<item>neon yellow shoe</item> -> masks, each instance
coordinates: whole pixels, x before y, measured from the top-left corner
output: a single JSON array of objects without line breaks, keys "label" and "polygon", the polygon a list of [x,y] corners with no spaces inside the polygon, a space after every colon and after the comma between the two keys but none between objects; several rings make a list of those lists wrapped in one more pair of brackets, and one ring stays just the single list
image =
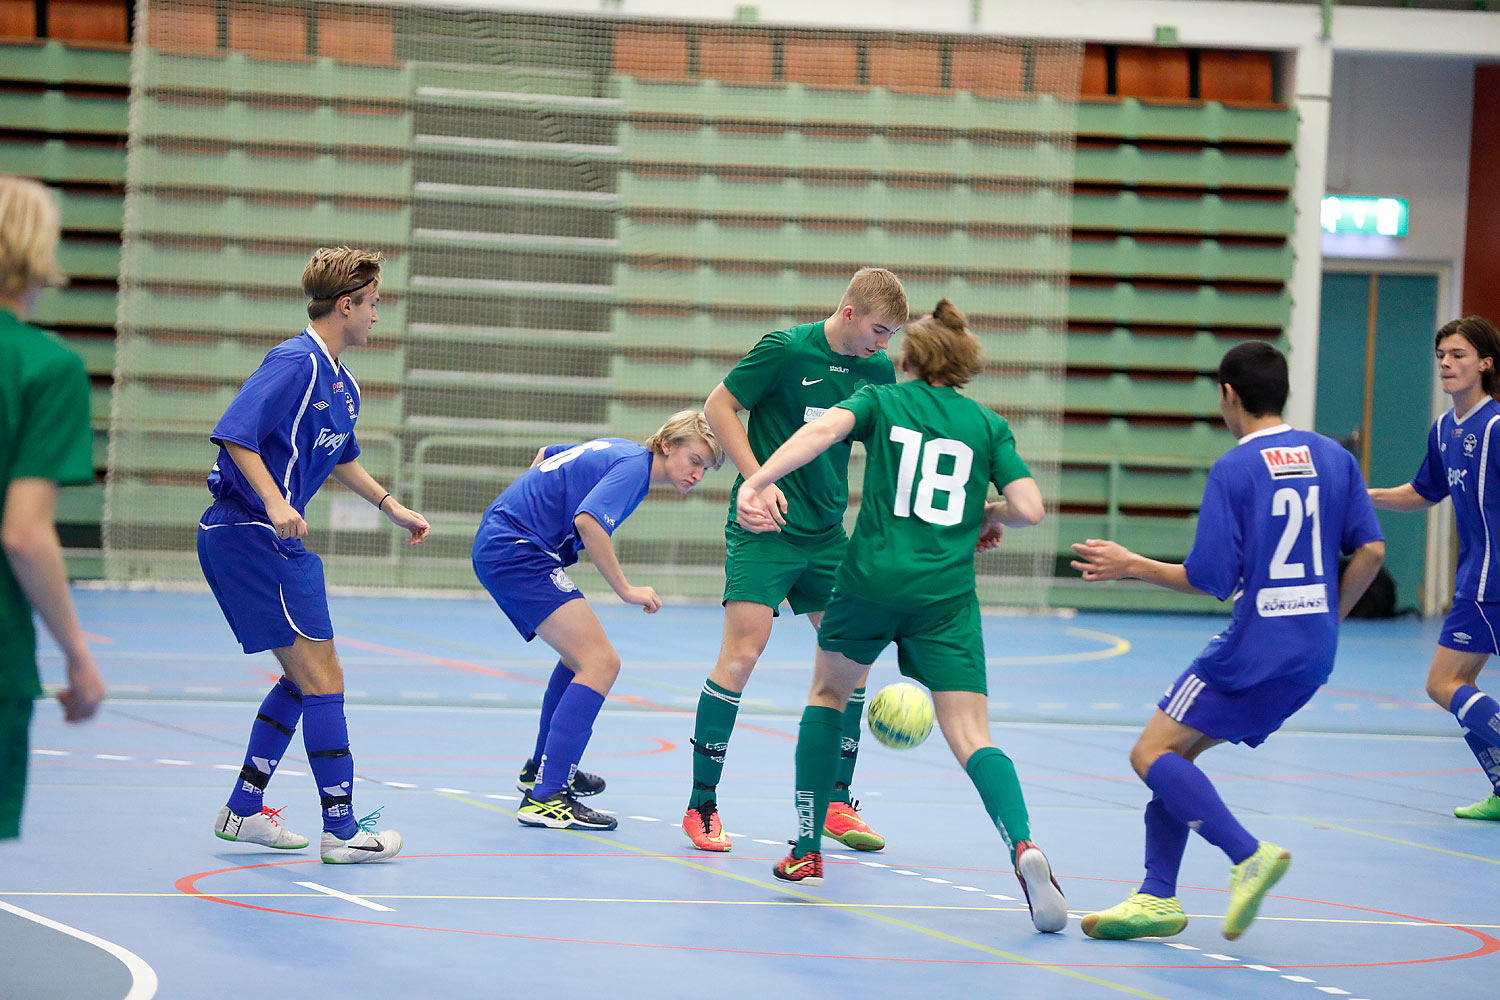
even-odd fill
[{"label": "neon yellow shoe", "polygon": [[1244,933],[1255,918],[1262,899],[1282,876],[1290,865],[1291,855],[1284,849],[1269,842],[1262,841],[1250,857],[1232,868],[1230,880],[1230,903],[1223,924],[1223,937],[1234,941]]},{"label": "neon yellow shoe", "polygon": [[1453,813],[1456,818],[1467,819],[1500,821],[1500,795],[1492,794],[1483,799],[1468,806],[1461,806],[1454,809]]},{"label": "neon yellow shoe", "polygon": [[1105,910],[1088,914],[1082,918],[1080,927],[1086,936],[1097,939],[1130,940],[1145,937],[1166,937],[1178,934],[1187,926],[1188,920],[1177,897],[1164,898],[1138,892],[1123,902]]}]

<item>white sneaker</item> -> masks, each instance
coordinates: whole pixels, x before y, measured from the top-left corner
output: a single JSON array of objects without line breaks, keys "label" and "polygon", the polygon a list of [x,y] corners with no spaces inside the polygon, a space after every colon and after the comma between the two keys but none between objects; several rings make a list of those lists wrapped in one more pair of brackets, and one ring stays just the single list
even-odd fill
[{"label": "white sneaker", "polygon": [[281,850],[297,850],[309,846],[309,839],[289,830],[280,823],[280,810],[265,807],[258,813],[247,816],[241,816],[232,812],[227,805],[218,811],[214,829],[215,836],[228,841],[255,844]]},{"label": "white sneaker", "polygon": [[380,813],[379,809],[360,820],[355,834],[346,841],[326,831],[322,833],[320,853],[323,862],[329,864],[353,864],[383,861],[395,857],[403,847],[403,837],[395,830],[379,831],[372,829]]},{"label": "white sneaker", "polygon": [[1059,932],[1066,926],[1069,916],[1065,898],[1042,851],[1029,841],[1016,843],[1015,870],[1027,900],[1034,926],[1040,932]]}]

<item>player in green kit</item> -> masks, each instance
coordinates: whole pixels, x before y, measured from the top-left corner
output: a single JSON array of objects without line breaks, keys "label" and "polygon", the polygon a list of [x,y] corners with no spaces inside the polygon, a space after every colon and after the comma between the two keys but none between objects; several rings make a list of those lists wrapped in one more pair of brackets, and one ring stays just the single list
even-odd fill
[{"label": "player in green kit", "polygon": [[[738,522],[749,531],[775,532],[780,526],[769,489],[776,480],[852,437],[865,443],[867,456],[862,507],[818,634],[819,649],[808,704],[802,717],[796,753],[796,806],[800,831],[790,854],[773,868],[778,879],[806,885],[822,884],[819,832],[837,768],[839,734],[848,697],[886,645],[896,642],[900,672],[931,689],[938,722],[954,754],[975,785],[987,811],[1009,849],[1037,930],[1060,931],[1067,922],[1066,903],[1045,856],[1031,841],[1028,813],[1012,761],[991,742],[987,717],[985,658],[973,563],[974,550],[997,544],[1004,525],[1035,525],[1044,515],[1043,501],[1005,419],[957,392],[981,369],[980,345],[953,304],[944,298],[931,315],[908,323],[900,356],[900,370],[912,378],[898,385],[865,386],[789,439],[738,489]],[[1005,499],[986,504],[989,485],[999,487]]]},{"label": "player in green kit", "polygon": [[[719,657],[700,694],[693,736],[693,786],[682,828],[696,848],[708,851],[730,851],[731,845],[718,813],[717,790],[742,693],[769,638],[777,607],[785,600],[817,628],[847,542],[842,520],[847,506],[848,443],[837,443],[768,492],[781,533],[760,535],[740,528],[731,502],[725,531],[727,548],[723,635]],[[710,394],[703,408],[709,425],[740,472],[739,482],[759,470],[761,461],[797,431],[862,386],[894,383],[894,369],[884,350],[892,335],[907,320],[908,304],[900,280],[888,270],[864,267],[853,276],[836,310],[825,320],[766,334]],[[860,819],[849,793],[858,748],[863,698],[862,679],[850,702],[842,727],[842,757],[825,832],[853,850],[880,850],[886,842]],[[748,428],[737,413],[748,409]]]}]

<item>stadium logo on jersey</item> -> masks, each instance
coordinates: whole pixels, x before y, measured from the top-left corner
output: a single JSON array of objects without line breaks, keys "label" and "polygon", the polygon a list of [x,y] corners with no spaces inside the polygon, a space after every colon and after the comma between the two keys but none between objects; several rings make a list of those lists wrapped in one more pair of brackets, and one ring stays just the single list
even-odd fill
[{"label": "stadium logo on jersey", "polygon": [[1274,481],[1289,478],[1314,478],[1318,475],[1311,459],[1309,446],[1304,445],[1296,447],[1277,447],[1262,449],[1260,453]]},{"label": "stadium logo on jersey", "polygon": [[849,369],[846,367],[842,367],[834,365],[830,365],[828,371],[845,374],[849,373]]},{"label": "stadium logo on jersey", "polygon": [[551,581],[558,590],[565,593],[569,593],[578,590],[577,586],[570,578],[563,569],[560,567],[553,570],[550,576]]},{"label": "stadium logo on jersey", "polygon": [[824,407],[813,407],[809,406],[804,409],[804,422],[809,423],[816,420],[828,412],[828,408]]},{"label": "stadium logo on jersey", "polygon": [[327,428],[322,428],[319,432],[313,448],[328,447],[330,455],[342,448],[350,436],[348,432],[340,433],[333,433]]},{"label": "stadium logo on jersey", "polygon": [[1300,586],[1265,588],[1257,592],[1257,611],[1263,617],[1279,617],[1327,613],[1328,605],[1325,584],[1319,583]]},{"label": "stadium logo on jersey", "polygon": [[1472,457],[1477,446],[1477,436],[1470,434],[1464,438],[1463,443],[1464,453],[1466,457]]}]

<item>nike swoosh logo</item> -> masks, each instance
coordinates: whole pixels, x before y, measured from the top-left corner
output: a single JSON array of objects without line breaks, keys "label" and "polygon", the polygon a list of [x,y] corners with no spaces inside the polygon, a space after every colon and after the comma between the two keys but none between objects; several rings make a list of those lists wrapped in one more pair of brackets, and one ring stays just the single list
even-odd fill
[{"label": "nike swoosh logo", "polygon": [[811,865],[812,863],[811,859],[804,859],[787,866],[786,870],[787,874],[795,875],[803,869]]},{"label": "nike swoosh logo", "polygon": [[384,850],[383,845],[378,840],[374,840],[371,845],[354,845],[352,844],[344,845],[350,849],[374,852],[379,852]]},{"label": "nike swoosh logo", "polygon": [[803,377],[802,384],[804,386],[808,386],[819,383],[824,380],[822,378],[813,380],[809,380]]}]

